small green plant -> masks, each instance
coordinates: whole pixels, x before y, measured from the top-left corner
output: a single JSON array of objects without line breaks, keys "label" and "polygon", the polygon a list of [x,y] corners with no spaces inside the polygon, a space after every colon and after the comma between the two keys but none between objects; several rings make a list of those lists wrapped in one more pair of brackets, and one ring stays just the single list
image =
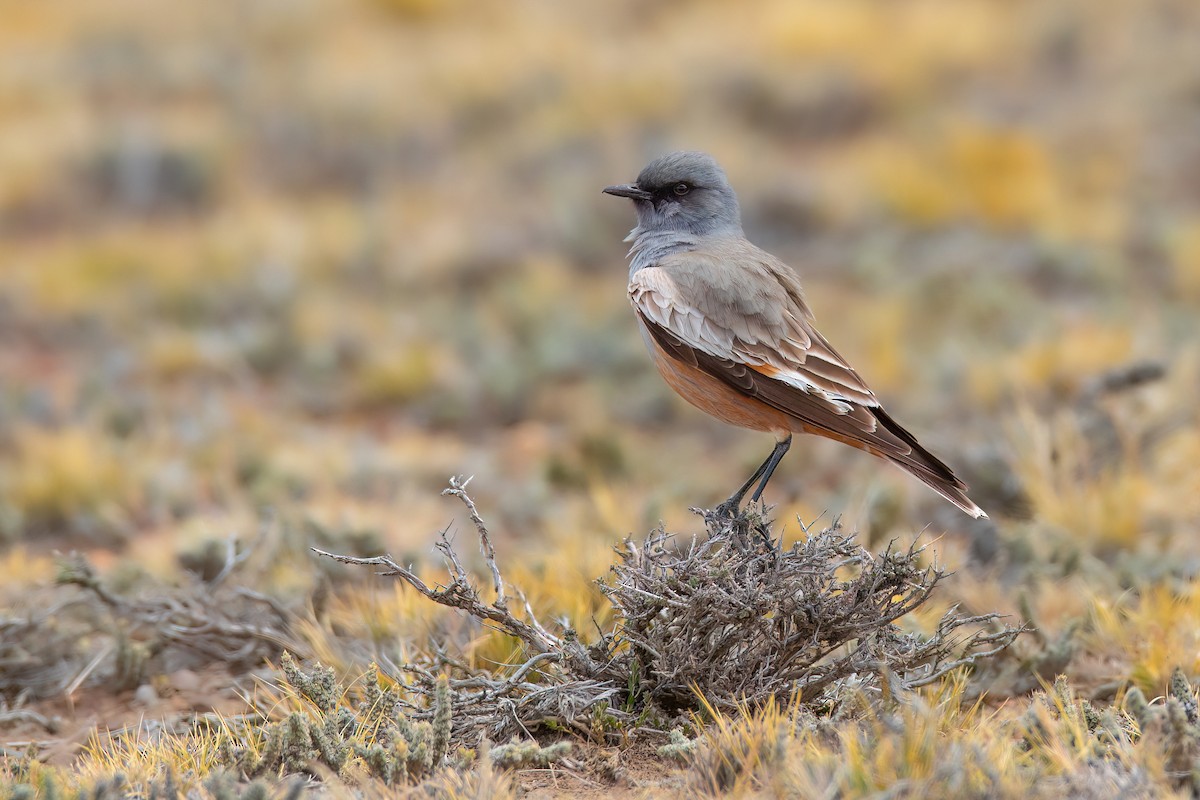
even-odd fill
[{"label": "small green plant", "polygon": [[1025,734],[1018,744],[1019,749],[1035,753],[1047,750],[1061,742],[1083,758],[1106,759],[1130,742],[1128,721],[1112,709],[1098,710],[1087,700],[1078,696],[1065,676],[1061,675],[1055,679],[1053,686],[1030,705],[1020,722]]},{"label": "small green plant", "polygon": [[491,761],[498,766],[510,769],[537,767],[544,767],[558,762],[571,752],[571,743],[565,741],[543,746],[534,741],[519,741],[515,739],[508,743],[494,747],[490,752]]},{"label": "small green plant", "polygon": [[1163,751],[1165,768],[1177,784],[1190,789],[1193,795],[1200,794],[1200,716],[1196,697],[1192,687],[1180,668],[1176,667],[1171,674],[1168,694],[1161,703],[1151,705],[1138,687],[1131,688],[1125,697],[1125,710],[1136,722],[1142,739],[1159,744]]},{"label": "small green plant", "polygon": [[426,778],[445,763],[451,736],[452,711],[448,678],[439,678],[435,686],[431,721],[413,721],[403,712],[400,696],[394,688],[384,685],[376,665],[371,666],[359,704],[347,706],[345,688],[337,681],[332,668],[317,664],[311,671],[303,671],[286,651],[280,663],[286,682],[309,707],[265,727],[260,747],[234,746],[226,741],[222,755],[227,764],[252,777],[280,772],[318,774],[318,764],[344,777],[362,772],[389,785],[411,783]]},{"label": "small green plant", "polygon": [[682,761],[686,761],[696,753],[697,745],[697,740],[687,738],[682,729],[676,726],[669,733],[669,743],[658,748],[657,753],[661,758]]}]

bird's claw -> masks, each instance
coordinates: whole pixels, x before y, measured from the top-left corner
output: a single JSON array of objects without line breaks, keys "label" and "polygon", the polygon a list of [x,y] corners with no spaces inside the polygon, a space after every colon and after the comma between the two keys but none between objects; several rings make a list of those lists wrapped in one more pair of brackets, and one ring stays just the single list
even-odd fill
[{"label": "bird's claw", "polygon": [[719,519],[732,521],[740,515],[740,502],[738,499],[730,498],[717,506],[713,511],[714,516]]}]

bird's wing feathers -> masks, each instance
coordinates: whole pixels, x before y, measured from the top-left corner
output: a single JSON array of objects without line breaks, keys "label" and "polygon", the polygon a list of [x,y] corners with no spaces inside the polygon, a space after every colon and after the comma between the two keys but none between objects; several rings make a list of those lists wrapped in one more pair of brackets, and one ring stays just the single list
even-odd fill
[{"label": "bird's wing feathers", "polygon": [[629,286],[630,300],[655,341],[671,356],[699,368],[747,396],[755,398],[798,420],[811,432],[826,435],[897,462],[932,485],[948,484],[954,490],[966,488],[947,466],[927,452],[883,410],[867,385],[815,328],[795,275],[778,260],[742,240],[708,248],[704,254],[693,251],[676,253],[634,273]]},{"label": "bird's wing feathers", "polygon": [[[879,403],[867,385],[815,328],[795,277],[784,265],[756,248],[745,246],[736,270],[721,261],[735,256],[719,246],[706,255],[688,251],[664,258],[659,264],[636,272],[629,286],[631,301],[648,325],[656,325],[678,338],[681,344],[745,368],[806,396],[806,402],[822,406],[839,415],[853,414],[855,407],[875,407]],[[872,416],[858,415],[869,428],[874,425]]]}]

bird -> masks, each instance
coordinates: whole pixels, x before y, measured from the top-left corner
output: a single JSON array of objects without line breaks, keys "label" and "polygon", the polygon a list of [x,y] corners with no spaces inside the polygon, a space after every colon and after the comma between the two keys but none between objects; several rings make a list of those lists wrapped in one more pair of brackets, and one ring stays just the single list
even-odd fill
[{"label": "bird", "polygon": [[757,484],[750,503],[757,503],[797,432],[818,435],[849,445],[899,466],[973,518],[987,518],[983,510],[967,496],[967,485],[884,410],[874,392],[817,329],[797,273],[779,259],[749,242],[743,232],[739,203],[725,173],[713,157],[701,152],[680,150],[650,161],[633,183],[608,186],[602,192],[633,201],[638,221],[625,241],[631,242],[628,292],[644,341],[658,370],[669,386],[691,405],[729,424],[775,435],[775,448],[742,486],[715,510],[723,516],[736,516],[747,493]]}]

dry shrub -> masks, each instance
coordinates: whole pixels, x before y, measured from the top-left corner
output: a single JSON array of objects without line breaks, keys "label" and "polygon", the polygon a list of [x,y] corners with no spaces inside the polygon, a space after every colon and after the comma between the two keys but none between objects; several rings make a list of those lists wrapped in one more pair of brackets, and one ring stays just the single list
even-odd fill
[{"label": "dry shrub", "polygon": [[[465,490],[467,482],[455,477],[446,492],[463,501],[478,532],[495,599],[486,603],[444,533],[438,544],[451,575],[447,587],[432,587],[388,556],[358,558],[315,551],[346,563],[381,566],[438,604],[454,607],[522,641],[531,657],[505,674],[475,672],[453,679],[456,736],[503,738],[535,727],[568,727],[587,734],[601,734],[630,720],[700,710],[705,702],[722,711],[800,697],[806,705],[829,704],[840,685],[851,684],[859,691],[879,686],[892,694],[924,685],[1006,648],[1024,629],[1001,625],[998,615],[961,616],[952,607],[929,634],[902,631],[897,621],[926,602],[946,573],[924,562],[922,547],[871,554],[834,525],[781,552],[770,540],[769,522],[751,511],[732,519],[705,512],[706,538],[694,537],[684,546],[660,529],[638,544],[627,539],[609,581],[599,584],[615,610],[613,625],[586,647],[572,628],[554,633],[501,575],[486,526]],[[438,669],[462,666],[444,658],[440,663],[405,666],[419,695],[433,692]],[[511,594],[521,602],[521,611],[510,610]]]},{"label": "dry shrub", "polygon": [[105,685],[116,691],[136,688],[164,671],[220,663],[247,670],[287,649],[301,650],[290,629],[295,614],[271,597],[229,580],[254,552],[255,545],[241,552],[231,539],[215,576],[206,581],[195,577],[178,586],[155,586],[136,593],[123,593],[101,578],[88,560],[79,553],[60,558],[56,584],[79,589],[42,607],[31,602],[26,610],[0,613],[0,708],[5,697],[36,699],[72,692],[84,685]]},{"label": "dry shrub", "polygon": [[891,674],[906,688],[926,685],[952,670],[1004,649],[1020,630],[997,625],[998,614],[963,617],[950,608],[930,635],[903,631],[894,623],[926,602],[945,574],[939,566],[922,564],[922,547],[872,554],[834,525],[781,552],[764,536],[753,542],[751,531],[767,533],[767,521],[749,510],[733,521],[706,512],[707,539],[693,537],[686,547],[675,549],[672,535],[658,530],[638,545],[627,539],[611,583],[601,585],[616,611],[618,626],[603,639],[608,655],[604,669],[610,679],[634,678],[634,691],[664,709],[694,708],[698,694],[727,710],[743,699],[756,704],[798,693],[813,700],[835,681]]}]

